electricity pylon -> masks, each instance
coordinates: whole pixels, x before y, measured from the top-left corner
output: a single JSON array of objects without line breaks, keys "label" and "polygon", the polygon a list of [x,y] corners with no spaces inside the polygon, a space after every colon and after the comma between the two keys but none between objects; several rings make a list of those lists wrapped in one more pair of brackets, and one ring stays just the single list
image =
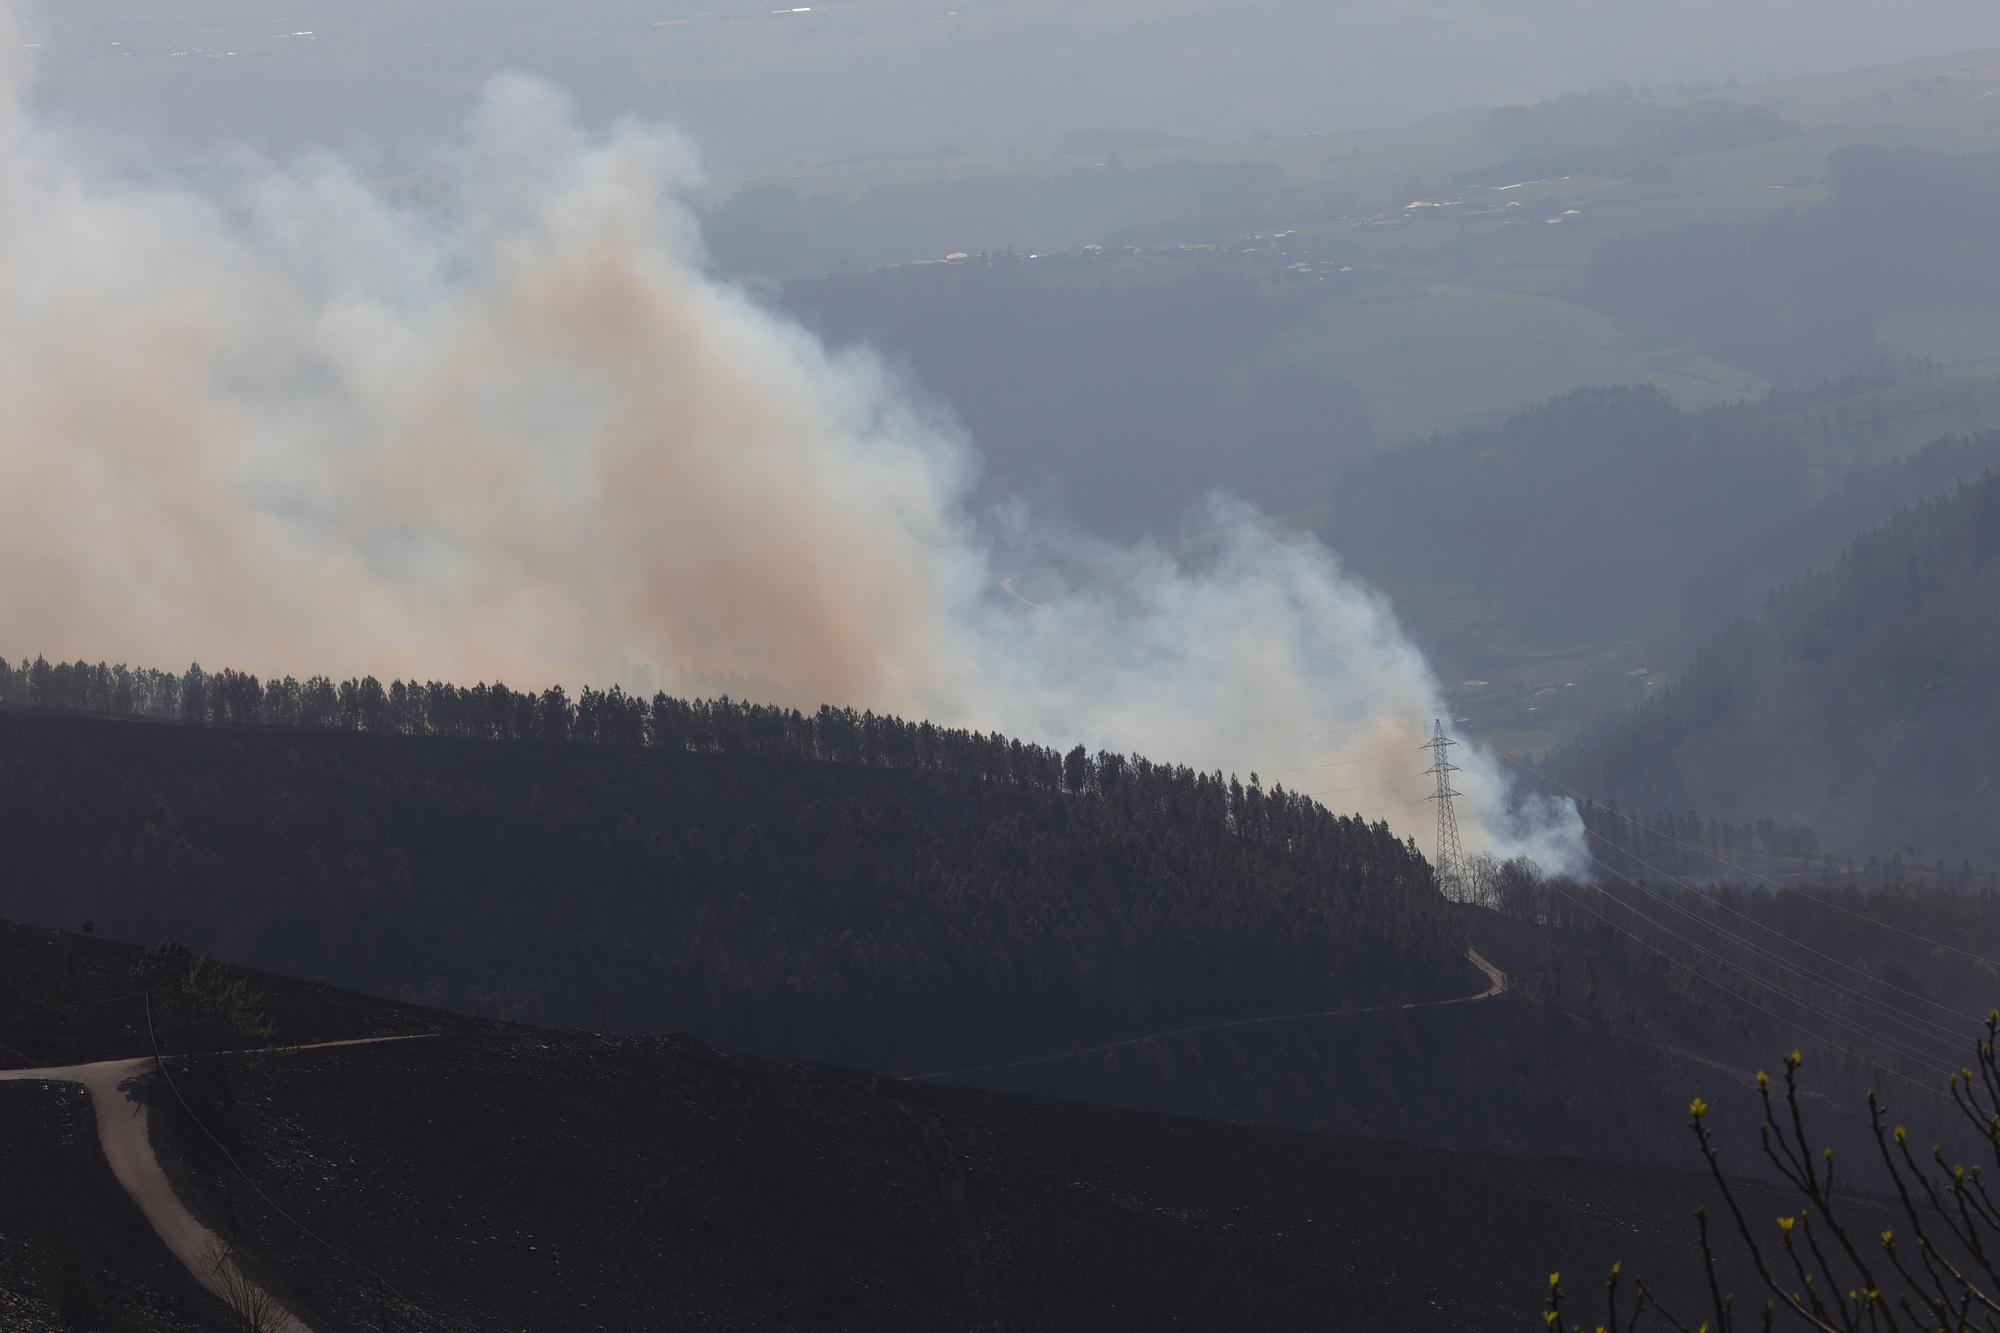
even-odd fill
[{"label": "electricity pylon", "polygon": [[1433,754],[1432,766],[1425,772],[1436,777],[1436,787],[1431,799],[1437,803],[1436,855],[1434,861],[1434,874],[1439,891],[1450,900],[1459,901],[1465,897],[1464,864],[1452,799],[1459,794],[1451,786],[1450,775],[1460,770],[1449,761],[1448,749],[1458,743],[1444,733],[1441,719],[1435,719],[1433,739],[1427,747]]}]

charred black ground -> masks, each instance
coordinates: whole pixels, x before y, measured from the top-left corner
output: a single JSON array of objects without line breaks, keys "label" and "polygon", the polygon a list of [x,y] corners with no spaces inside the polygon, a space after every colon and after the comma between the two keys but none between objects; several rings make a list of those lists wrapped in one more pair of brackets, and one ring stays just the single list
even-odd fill
[{"label": "charred black ground", "polygon": [[[1560,1159],[1456,1154],[1374,1139],[1269,1129],[899,1082],[875,1075],[725,1055],[685,1037],[614,1037],[477,1023],[258,974],[276,1025],[294,1039],[417,1030],[444,1034],[428,1041],[238,1059],[226,1103],[199,1077],[183,1080],[194,1111],[160,1100],[155,1133],[184,1197],[255,1259],[257,1273],[336,1329],[821,1329],[1046,1328],[1491,1327],[1532,1309],[1551,1263],[1602,1264],[1636,1251],[1691,1257],[1685,1223],[1707,1187],[1694,1175]],[[72,1087],[0,1088],[10,1187],[0,1203],[0,1301],[23,1329],[56,1329],[84,1289],[95,1326],[155,1333],[212,1326],[213,1308],[152,1238],[97,1156],[85,1101]],[[12,998],[74,1003],[129,971],[137,951],[98,940],[9,927],[0,942]],[[31,1049],[117,1053],[130,1028],[106,1006],[71,1010],[66,1032],[0,1027],[15,1064]],[[206,1130],[226,1144],[248,1179],[224,1164]],[[1693,1280],[1685,1266],[1654,1275],[1660,1284]]]}]

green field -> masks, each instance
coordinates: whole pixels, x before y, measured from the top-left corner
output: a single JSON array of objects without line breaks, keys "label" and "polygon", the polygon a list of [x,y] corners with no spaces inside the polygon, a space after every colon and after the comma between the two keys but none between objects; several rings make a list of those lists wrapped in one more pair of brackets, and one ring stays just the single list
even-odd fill
[{"label": "green field", "polygon": [[[1641,337],[1584,302],[1591,255],[1609,238],[1707,220],[1748,219],[1826,201],[1829,154],[1865,144],[1954,153],[2000,148],[2000,52],[1983,52],[1837,75],[1703,93],[1770,108],[1800,125],[1800,132],[1768,143],[1676,157],[1647,179],[1571,176],[1453,194],[1442,183],[1482,169],[1509,175],[1479,113],[1453,115],[1415,126],[1232,143],[1185,143],[1117,154],[1127,173],[1176,163],[1257,164],[1276,169],[1303,211],[1291,222],[1268,221],[1198,250],[1164,243],[1086,264],[1054,263],[1008,281],[1118,284],[1232,271],[1285,289],[1284,329],[1266,345],[1245,345],[1227,367],[1236,373],[1270,365],[1346,379],[1366,397],[1384,441],[1490,421],[1580,386],[1651,383],[1685,408],[1739,400],[1768,388],[1757,376],[1691,349]],[[934,155],[803,166],[743,183],[782,183],[811,197],[857,199],[921,184],[930,192],[961,181],[967,198],[998,199],[996,181],[1026,196],[1107,167],[1109,160],[1044,152]],[[2000,374],[2000,316],[1903,321],[1879,330],[1885,356],[1930,358],[1958,378]],[[1897,435],[1882,445],[1841,443],[1829,458],[1909,447],[1922,440]],[[1947,429],[1990,423],[1989,404],[1983,399]],[[1428,180],[1435,208],[1405,209]],[[1938,411],[1910,417],[1913,431],[1952,414]],[[1143,232],[1171,239],[1173,223],[1164,221]],[[1189,232],[1185,242],[1214,242],[1216,234]],[[945,199],[926,192],[926,208]]]},{"label": "green field", "polygon": [[[1947,106],[1816,127],[1778,142],[1677,158],[1665,180],[1572,177],[1469,195],[1455,205],[1411,213],[1414,220],[1388,231],[1329,223],[1299,230],[1312,244],[1343,254],[1368,280],[1365,291],[1347,299],[1332,298],[1318,317],[1291,332],[1271,357],[1338,372],[1362,386],[1388,438],[1486,420],[1584,384],[1653,383],[1682,406],[1696,407],[1759,394],[1767,386],[1740,369],[1682,349],[1640,341],[1581,301],[1590,255],[1609,237],[1705,220],[1751,218],[1824,201],[1829,154],[1865,144],[1962,153],[2000,145],[2000,109],[1985,111],[1967,94]],[[1881,331],[1885,355],[1930,357],[1961,376],[2000,372],[2000,316],[1892,323]],[[1816,106],[1848,106],[1823,82],[1814,88]],[[1477,216],[1510,199],[1521,204],[1505,218]],[[1870,88],[1890,77],[1871,74],[1861,81]]]},{"label": "green field", "polygon": [[1941,437],[2000,429],[2000,378],[1956,378],[1921,384],[1899,385],[1853,396],[1809,411],[1790,414],[1774,419],[1796,424],[1813,450],[1815,469],[1822,484],[1830,485],[1855,468],[1900,458]]},{"label": "green field", "polygon": [[1949,372],[1963,376],[1988,376],[2000,374],[2000,313],[1986,312],[1954,315],[1936,315],[1920,319],[1890,319],[1878,331],[1890,355],[1926,357],[1939,362]]},{"label": "green field", "polygon": [[1655,384],[1681,405],[1695,408],[1761,393],[1764,386],[1743,373],[1703,357],[1650,351],[1622,334],[1609,317],[1569,300],[1461,283],[1413,279],[1388,292],[1374,292],[1348,300],[1333,298],[1313,321],[1283,335],[1265,355],[1272,362],[1337,371],[1362,388],[1386,439],[1480,424],[1587,384]]}]

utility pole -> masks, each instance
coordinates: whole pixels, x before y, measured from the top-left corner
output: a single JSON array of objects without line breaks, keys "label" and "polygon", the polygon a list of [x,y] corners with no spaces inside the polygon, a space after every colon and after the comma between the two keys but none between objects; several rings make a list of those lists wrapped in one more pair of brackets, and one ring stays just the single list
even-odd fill
[{"label": "utility pole", "polygon": [[1458,743],[1444,733],[1441,719],[1434,719],[1434,737],[1427,747],[1432,753],[1432,766],[1425,772],[1436,777],[1436,787],[1431,799],[1437,803],[1436,849],[1434,870],[1437,886],[1442,894],[1453,901],[1461,901],[1465,898],[1464,865],[1452,799],[1459,794],[1451,786],[1450,775],[1460,770],[1449,761],[1448,749]]}]

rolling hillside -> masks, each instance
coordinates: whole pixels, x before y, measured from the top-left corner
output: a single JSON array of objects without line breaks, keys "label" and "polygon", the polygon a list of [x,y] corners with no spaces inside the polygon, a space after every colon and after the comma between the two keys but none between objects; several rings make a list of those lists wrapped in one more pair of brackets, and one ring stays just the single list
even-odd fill
[{"label": "rolling hillside", "polygon": [[[1687,1298],[1698,1282],[1687,1217],[1711,1188],[1699,1175],[1544,1158],[1467,1156],[1372,1139],[1255,1128],[894,1082],[877,1076],[728,1056],[683,1037],[618,1038],[467,1022],[262,975],[240,976],[268,1000],[275,1041],[335,1028],[446,1034],[392,1045],[236,1057],[221,1096],[214,1066],[175,1075],[184,1104],[147,1078],[131,1088],[154,1105],[154,1141],[177,1191],[267,1287],[314,1327],[351,1330],[814,1329],[1486,1328],[1532,1320],[1547,1270],[1559,1263],[1590,1272],[1644,1254],[1659,1292]],[[220,1327],[226,1317],[171,1260],[106,1173],[74,1084],[0,1084],[0,1146],[13,1174],[0,1202],[0,1307],[10,1329],[42,1333],[73,1327],[152,1333]],[[0,931],[0,973],[15,979],[8,1003],[42,1002],[34,1033],[0,1011],[0,1067],[29,1063],[54,1040],[93,1048],[124,1041],[129,1015],[73,998],[129,984],[137,951],[98,940],[8,926]],[[1753,1189],[1750,1206],[1773,1212],[1778,1197]]]},{"label": "rolling hillside", "polygon": [[[1089,756],[830,709],[815,717],[730,703],[644,702],[588,690],[576,708],[556,693],[506,696],[495,723],[491,692],[418,687],[349,682],[314,726],[296,721],[321,695],[316,682],[258,684],[251,703],[243,676],[141,677],[142,692],[171,686],[201,724],[84,715],[58,708],[0,709],[0,801],[12,818],[0,909],[46,925],[94,922],[104,934],[150,944],[168,936],[257,965],[490,1015],[633,1030],[684,1028],[736,1049],[906,1072],[1213,1020],[1460,994],[1477,986],[1459,929],[1420,855],[1388,831],[1286,794],[1121,756]],[[132,708],[132,675],[28,669],[50,700],[94,693]],[[293,725],[243,725],[282,713]]]},{"label": "rolling hillside", "polygon": [[[12,676],[53,703],[0,711],[0,800],[19,817],[0,889],[15,914],[150,945],[172,936],[224,957],[480,1015],[623,1033],[684,1030],[720,1048],[1152,1110],[1386,1134],[1462,1150],[1562,1151],[1652,1163],[1680,1161],[1679,1091],[1711,1061],[1739,1071],[1797,1036],[1644,949],[1552,927],[1548,907],[1525,902],[1511,923],[1445,903],[1416,849],[1387,832],[1290,797],[1112,756],[1058,752],[830,710],[813,718],[730,703],[647,702],[632,733],[628,696],[480,695],[443,685],[384,690],[250,681],[227,671],[198,678],[30,666]],[[170,685],[194,723],[80,714],[52,702],[160,706]],[[1517,981],[1507,992],[1473,1004],[1490,980],[1466,958],[1469,943]],[[52,1038],[35,1050],[52,1061],[115,1055],[118,1045],[66,1048]],[[331,712],[306,727],[294,710],[331,698]],[[64,1000],[116,990],[65,982]],[[1540,1077],[1556,1066],[1578,1069],[1584,1083]],[[1478,1088],[1482,1114],[1463,1114],[1466,1089]]]}]

